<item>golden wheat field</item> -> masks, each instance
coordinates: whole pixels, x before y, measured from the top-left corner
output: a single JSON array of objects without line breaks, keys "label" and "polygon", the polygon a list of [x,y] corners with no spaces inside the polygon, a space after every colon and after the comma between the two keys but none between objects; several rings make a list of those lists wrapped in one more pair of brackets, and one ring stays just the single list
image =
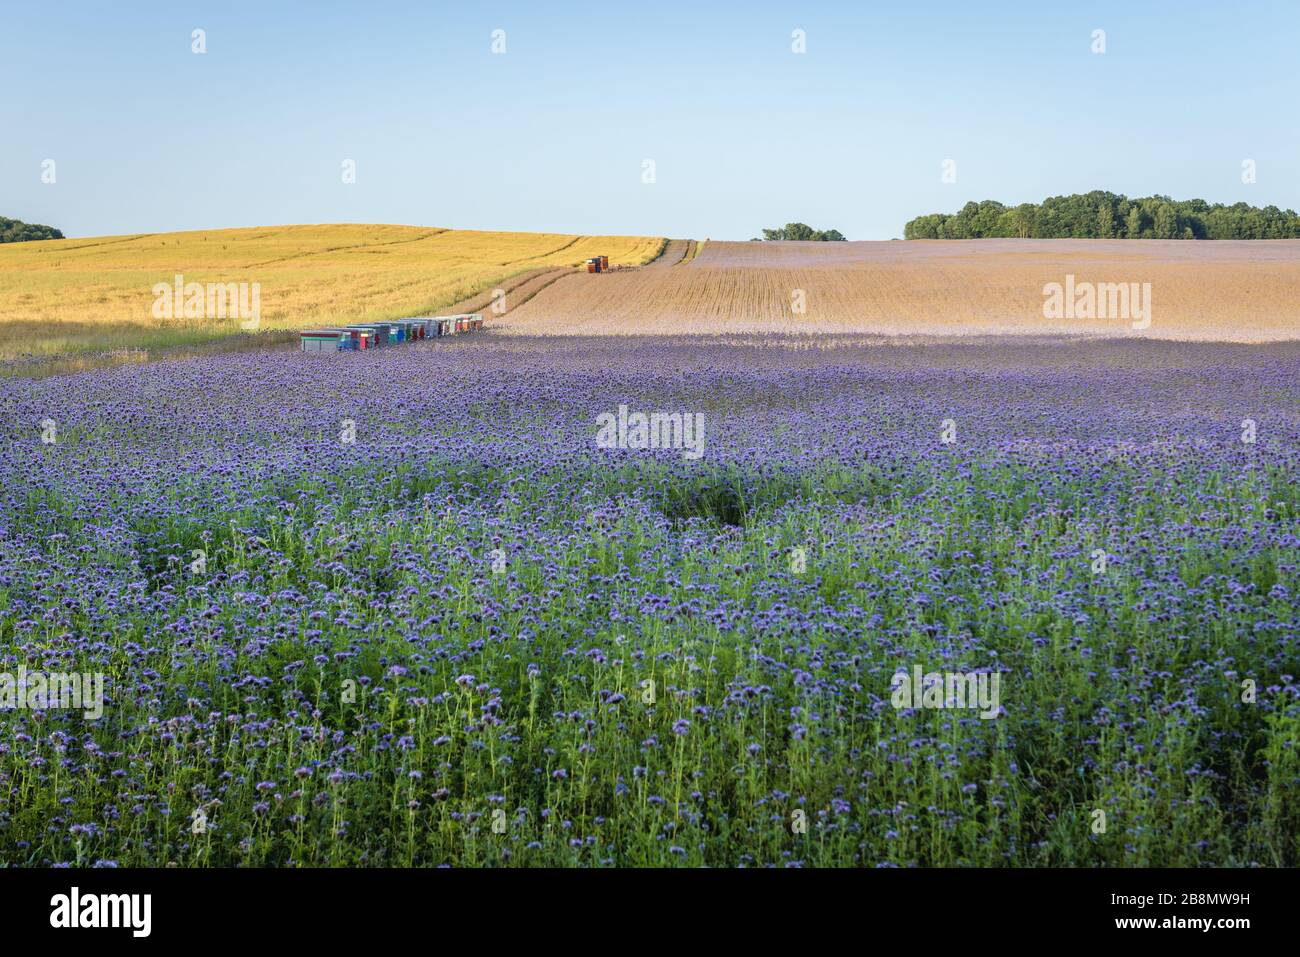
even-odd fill
[{"label": "golden wheat field", "polygon": [[310,225],[152,234],[21,243],[0,246],[0,357],[194,343],[242,332],[238,319],[156,319],[154,286],[183,276],[185,283],[259,283],[261,328],[270,330],[381,319],[440,310],[486,292],[516,276],[549,268],[571,267],[596,254],[608,255],[612,263],[639,265],[657,256],[665,241],[659,238],[496,232],[384,225]]},{"label": "golden wheat field", "polygon": [[[970,240],[821,243],[715,242],[700,245],[693,259],[684,246],[670,245],[676,265],[600,275],[574,274],[560,279],[497,323],[502,332],[530,335],[833,333],[909,336],[1073,334],[1251,342],[1300,338],[1300,241],[1212,241]],[[1051,318],[1045,317],[1045,285],[1059,284],[1063,299],[1067,285],[1081,296],[1086,284],[1128,284],[1134,295],[1128,311],[1119,317],[1084,308]]]}]

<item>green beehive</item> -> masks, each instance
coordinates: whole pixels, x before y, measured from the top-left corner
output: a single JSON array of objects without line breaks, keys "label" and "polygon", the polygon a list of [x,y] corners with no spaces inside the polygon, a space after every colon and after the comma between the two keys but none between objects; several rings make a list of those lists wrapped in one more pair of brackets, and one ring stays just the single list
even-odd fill
[{"label": "green beehive", "polygon": [[341,350],[343,341],[351,339],[347,333],[337,329],[313,329],[300,331],[300,349],[304,352],[336,352]]}]

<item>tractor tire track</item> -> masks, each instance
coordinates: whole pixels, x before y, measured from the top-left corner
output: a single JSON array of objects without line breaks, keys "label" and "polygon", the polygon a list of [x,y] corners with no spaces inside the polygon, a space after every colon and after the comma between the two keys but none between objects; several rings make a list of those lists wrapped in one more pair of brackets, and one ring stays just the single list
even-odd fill
[{"label": "tractor tire track", "polygon": [[552,283],[573,271],[570,267],[542,267],[521,273],[496,285],[492,290],[483,291],[461,300],[448,308],[448,314],[473,313],[477,312],[490,313],[494,300],[493,294],[497,288],[504,292],[502,299],[504,310],[499,313],[492,313],[484,318],[496,318],[523,304]]}]

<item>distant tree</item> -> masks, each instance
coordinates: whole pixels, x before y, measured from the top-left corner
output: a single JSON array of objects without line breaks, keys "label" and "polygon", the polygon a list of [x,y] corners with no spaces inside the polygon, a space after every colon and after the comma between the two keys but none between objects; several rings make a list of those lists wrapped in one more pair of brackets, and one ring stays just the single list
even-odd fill
[{"label": "distant tree", "polygon": [[939,238],[948,239],[957,239],[978,238],[971,232],[971,219],[965,215],[964,209],[963,212],[940,223],[938,232]]},{"label": "distant tree", "polygon": [[1006,210],[999,218],[997,235],[1002,237],[1029,238],[1033,233],[1034,216],[1035,208],[1032,204],[1020,204],[1014,208]]},{"label": "distant tree", "polygon": [[904,226],[905,239],[954,239],[1004,237],[1030,238],[1100,237],[1105,238],[1230,239],[1300,238],[1300,217],[1292,210],[1270,206],[1260,209],[1241,202],[1228,207],[1198,199],[1180,201],[1161,195],[1133,199],[1102,190],[1083,194],[1049,197],[1039,204],[1025,203],[1010,209],[993,200],[967,203],[955,214],[936,213],[915,217]]},{"label": "distant tree", "polygon": [[906,224],[904,230],[904,239],[939,239],[938,229],[945,217],[941,214],[932,214],[925,216],[917,217]]},{"label": "distant tree", "polygon": [[29,224],[16,220],[0,217],[0,243],[32,241],[64,238],[62,232],[52,227],[36,224]]},{"label": "distant tree", "polygon": [[1142,217],[1140,207],[1135,206],[1131,208],[1127,217],[1125,234],[1126,238],[1133,239],[1141,238],[1142,234]]},{"label": "distant tree", "polygon": [[977,204],[968,204],[968,208],[973,206],[970,216],[971,230],[975,235],[992,237],[998,235],[1000,217],[1006,211],[1006,207],[995,201],[987,200]]},{"label": "distant tree", "polygon": [[1159,239],[1173,239],[1179,234],[1177,215],[1172,205],[1168,203],[1159,203],[1156,208],[1154,219],[1154,236]]},{"label": "distant tree", "polygon": [[1112,238],[1114,235],[1114,215],[1111,207],[1108,203],[1101,206],[1098,211],[1097,226],[1098,236],[1101,238]]}]

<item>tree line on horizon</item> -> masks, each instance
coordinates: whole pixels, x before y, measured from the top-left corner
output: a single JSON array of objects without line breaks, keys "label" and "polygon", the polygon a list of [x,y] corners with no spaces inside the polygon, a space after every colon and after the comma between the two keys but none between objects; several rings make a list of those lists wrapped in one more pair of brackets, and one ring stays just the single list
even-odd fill
[{"label": "tree line on horizon", "polygon": [[846,237],[836,229],[816,230],[806,224],[797,222],[787,224],[783,227],[772,229],[762,229],[763,238],[753,237],[750,241],[846,241]]},{"label": "tree line on horizon", "polygon": [[1131,199],[1123,195],[1102,191],[1051,197],[1040,203],[1026,203],[1010,207],[996,201],[968,202],[955,214],[936,213],[917,217],[905,224],[904,239],[1043,238],[1190,239],[1281,239],[1300,238],[1300,216],[1290,209],[1282,210],[1272,205],[1260,208],[1241,202],[1232,205],[1212,204],[1200,199],[1178,201],[1161,195]]},{"label": "tree line on horizon", "polygon": [[37,224],[30,224],[0,216],[0,243],[5,243],[65,238],[61,231],[49,226]]}]

